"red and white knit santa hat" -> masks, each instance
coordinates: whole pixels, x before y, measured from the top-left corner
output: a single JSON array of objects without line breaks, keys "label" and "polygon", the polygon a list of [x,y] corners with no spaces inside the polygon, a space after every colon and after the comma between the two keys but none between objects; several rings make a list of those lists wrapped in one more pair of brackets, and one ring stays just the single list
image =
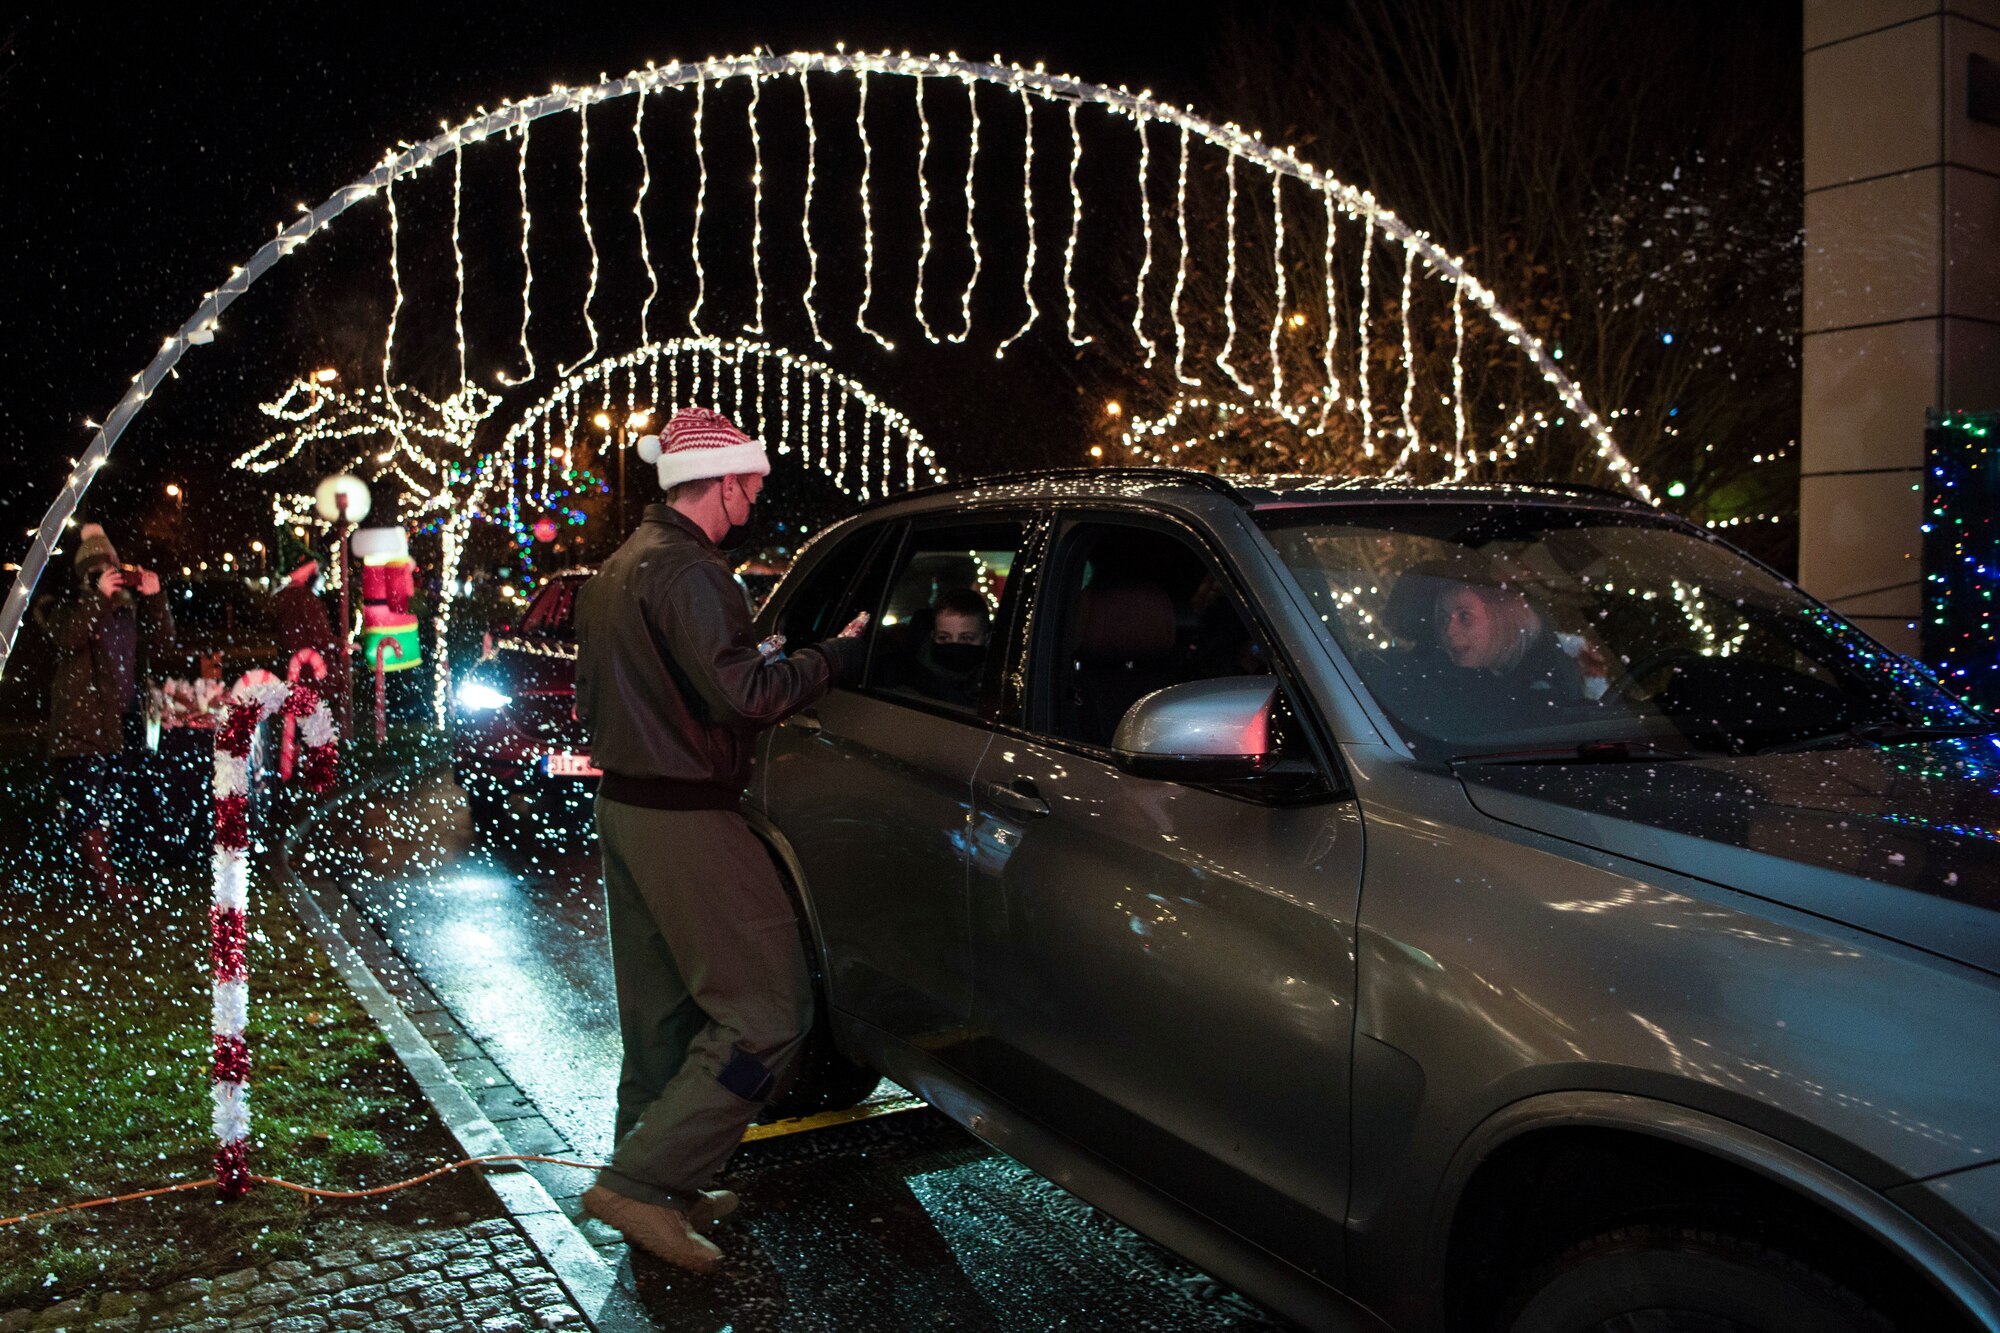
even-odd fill
[{"label": "red and white knit santa hat", "polygon": [[744,474],[769,475],[770,464],[764,443],[745,434],[721,413],[691,406],[677,411],[665,426],[664,444],[660,435],[647,435],[636,443],[641,459],[656,466],[660,488],[668,490],[688,481]]}]

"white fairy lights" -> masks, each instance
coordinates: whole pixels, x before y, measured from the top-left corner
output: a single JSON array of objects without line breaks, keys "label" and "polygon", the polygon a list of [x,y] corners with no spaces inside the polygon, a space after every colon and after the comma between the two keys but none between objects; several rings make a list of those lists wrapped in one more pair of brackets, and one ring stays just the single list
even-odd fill
[{"label": "white fairy lights", "polygon": [[[522,227],[521,378],[500,377],[509,387],[533,380],[531,210],[525,170],[532,123],[545,116],[576,112],[597,102],[695,85],[697,117],[709,82],[815,73],[989,83],[1036,101],[1063,105],[1071,119],[1071,226],[1063,276],[1069,337],[1080,345],[1074,277],[1082,204],[1077,168],[1082,149],[1077,117],[1084,106],[1103,108],[1124,119],[1161,121],[1224,153],[1232,168],[1239,160],[1291,177],[1325,193],[1339,215],[1360,225],[1365,260],[1377,237],[1405,246],[1432,270],[1461,283],[1461,302],[1529,360],[1558,405],[1550,413],[1524,408],[1495,434],[1468,414],[1466,452],[1488,458],[1514,454],[1528,435],[1554,426],[1582,430],[1593,441],[1599,465],[1646,499],[1651,494],[1618,449],[1605,418],[1593,410],[1547,348],[1453,257],[1366,194],[1234,125],[1218,124],[1139,92],[1093,84],[1035,67],[900,52],[842,51],[747,55],[650,67],[582,88],[563,87],[469,117],[424,143],[398,149],[383,163],[293,220],[199,300],[184,324],[170,336],[91,437],[39,528],[0,610],[0,672],[4,670],[31,592],[65,527],[113,447],[189,349],[214,341],[222,311],[279,261],[293,254],[349,209],[387,191],[393,180],[422,171],[447,154],[492,139],[519,134],[517,177]],[[1357,415],[1365,436],[1373,437],[1372,381],[1352,407],[1329,378],[1322,399]],[[1365,374],[1374,343],[1367,333],[1372,317],[1372,295],[1357,310],[1356,367]],[[697,227],[691,249],[699,293],[706,296]],[[1247,386],[1237,386],[1252,403],[1266,395]],[[927,324],[922,301],[917,302],[918,323]]]},{"label": "white fairy lights", "polygon": [[589,174],[589,105],[586,101],[579,109],[580,138],[579,187],[579,215],[590,258],[589,279],[582,310],[590,347],[583,357],[557,372],[566,376],[577,366],[596,360],[599,347],[599,334],[592,315],[592,306],[596,296],[600,271],[600,259],[590,218],[588,186]]},{"label": "white fairy lights", "polygon": [[[1364,457],[1374,457],[1374,426],[1371,396],[1370,358],[1372,313],[1371,274],[1375,232],[1374,225],[1365,228],[1360,264],[1360,297],[1357,321],[1357,376],[1359,392],[1358,412],[1362,429],[1362,445]],[[1372,212],[1368,221],[1373,224]]]},{"label": "white fairy lights", "polygon": [[1269,402],[1274,408],[1282,406],[1284,400],[1283,387],[1283,362],[1280,350],[1280,343],[1286,316],[1287,292],[1287,272],[1284,263],[1285,222],[1283,208],[1282,183],[1286,179],[1282,173],[1272,172],[1271,193],[1274,223],[1273,269],[1275,276],[1274,306],[1269,338],[1269,352],[1272,382]]},{"label": "white fairy lights", "polygon": [[972,304],[973,292],[980,275],[982,259],[975,222],[975,176],[980,144],[980,118],[976,94],[978,82],[969,78],[963,81],[967,94],[970,124],[967,165],[964,186],[966,214],[966,227],[972,262],[971,270],[961,298],[962,327],[959,333],[948,336],[948,342],[964,343],[972,333]]},{"label": "white fairy lights", "polygon": [[925,273],[932,247],[932,231],[930,221],[931,196],[928,180],[927,167],[931,138],[931,131],[925,103],[925,79],[920,74],[915,81],[915,98],[920,127],[917,175],[919,187],[919,215],[921,240],[917,266],[914,306],[915,314],[927,341],[936,344],[939,340],[927,318],[924,302]]},{"label": "white fairy lights", "polygon": [[688,313],[689,328],[698,336],[702,333],[698,316],[706,296],[706,277],[701,258],[700,236],[705,206],[707,167],[703,124],[705,113],[706,79],[697,78],[694,84],[696,99],[693,126],[698,172],[698,178],[690,245],[690,257],[697,284],[695,299]]},{"label": "white fairy lights", "polygon": [[524,116],[519,122],[519,140],[517,174],[521,225],[520,246],[523,266],[522,317],[519,335],[519,343],[525,362],[525,370],[520,378],[511,378],[503,372],[496,377],[504,385],[512,387],[527,383],[536,377],[536,365],[529,337],[533,275],[530,235],[532,222],[527,185],[527,165],[531,119]]},{"label": "white fairy lights", "polygon": [[1223,304],[1226,333],[1224,345],[1216,359],[1217,365],[1228,374],[1241,392],[1248,397],[1256,396],[1255,387],[1246,380],[1231,360],[1237,331],[1235,312],[1235,293],[1237,281],[1237,234],[1236,223],[1238,191],[1235,156],[1231,154],[1226,163],[1227,195],[1225,228],[1226,244],[1226,271],[1224,283]]},{"label": "white fairy lights", "polygon": [[859,192],[864,251],[863,276],[863,295],[856,314],[856,327],[870,336],[886,351],[894,351],[894,343],[867,323],[867,316],[873,294],[874,244],[871,193],[872,147],[867,128],[868,74],[865,70],[858,75],[859,99],[857,114],[857,132],[863,153]]},{"label": "white fairy lights", "polygon": [[1143,367],[1150,370],[1157,358],[1158,348],[1156,342],[1146,334],[1144,323],[1146,289],[1152,262],[1153,241],[1150,202],[1150,153],[1146,118],[1135,118],[1139,146],[1137,190],[1142,226],[1142,255],[1135,286],[1132,327],[1136,338],[1145,351]]},{"label": "white fairy lights", "polygon": [[806,179],[801,221],[801,234],[809,262],[809,277],[804,296],[804,303],[814,340],[823,347],[832,347],[821,332],[815,300],[818,272],[818,253],[813,244],[811,223],[817,156],[817,137],[810,86],[806,72],[802,70],[798,76],[802,97],[808,145]]},{"label": "white fairy lights", "polygon": [[1327,382],[1322,402],[1322,409],[1315,433],[1324,435],[1331,412],[1341,400],[1341,384],[1336,361],[1339,332],[1336,258],[1337,217],[1333,190],[1325,188],[1322,192],[1325,216],[1325,236],[1322,260],[1323,265],[1326,332],[1324,343],[1324,372]]},{"label": "white fairy lights", "polygon": [[461,234],[463,179],[463,148],[455,147],[453,151],[452,240],[455,279],[454,298],[454,322],[458,369],[458,381],[462,390],[467,383],[467,354],[464,313],[466,285],[464,257]]},{"label": "white fairy lights", "polygon": [[995,359],[1003,358],[1009,346],[1029,331],[1039,318],[1039,310],[1035,302],[1032,285],[1036,266],[1037,248],[1034,211],[1033,176],[1034,154],[1034,107],[1026,90],[1021,88],[1019,95],[1023,116],[1024,146],[1022,168],[1024,223],[1026,234],[1026,249],[1022,278],[1022,293],[1026,309],[1022,324],[995,348]]},{"label": "white fairy lights", "polygon": [[1178,158],[1175,203],[1176,226],[1178,235],[1178,257],[1176,275],[1170,302],[1170,314],[1174,332],[1174,375],[1177,383],[1199,387],[1201,380],[1186,374],[1185,361],[1188,339],[1181,312],[1182,298],[1188,272],[1189,250],[1189,236],[1187,226],[1186,201],[1190,145],[1188,128],[1181,126],[1178,136]]},{"label": "white fairy lights", "polygon": [[1068,339],[1073,346],[1084,346],[1094,340],[1089,336],[1077,337],[1077,301],[1073,278],[1074,262],[1080,231],[1083,202],[1077,174],[1083,152],[1078,120],[1078,105],[1073,102],[1067,107],[1071,146],[1068,180],[1071,198],[1071,224],[1064,258],[1063,281],[1067,307],[1066,327]]},{"label": "white fairy lights", "polygon": [[[394,196],[395,174],[392,169],[384,189],[389,235],[389,271],[393,292],[392,302],[385,332],[381,370],[381,382],[386,392],[393,384],[392,362],[398,322],[404,299],[400,270],[400,224]],[[392,413],[389,432],[394,448],[407,448],[401,409],[392,393],[388,398]]]},{"label": "white fairy lights", "polygon": [[[751,256],[755,291],[755,303],[753,319],[744,329],[760,337],[765,331],[765,286],[762,261],[763,211],[763,156],[759,117],[762,76],[753,76],[750,81],[750,94],[747,118],[753,153],[752,184],[753,188]],[[646,341],[642,325],[642,344]]]},{"label": "white fairy lights", "polygon": [[635,144],[641,165],[641,179],[636,193],[632,210],[637,230],[641,260],[648,278],[649,290],[640,307],[640,336],[642,344],[650,340],[648,329],[651,306],[657,298],[660,286],[658,274],[652,262],[644,212],[644,205],[652,180],[650,157],[643,131],[647,95],[641,92],[636,99],[633,129]]}]

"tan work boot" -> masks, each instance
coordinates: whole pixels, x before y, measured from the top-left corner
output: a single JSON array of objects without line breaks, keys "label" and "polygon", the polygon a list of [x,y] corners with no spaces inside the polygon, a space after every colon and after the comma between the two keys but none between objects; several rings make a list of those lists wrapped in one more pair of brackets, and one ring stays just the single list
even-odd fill
[{"label": "tan work boot", "polygon": [[719,1248],[693,1228],[690,1212],[633,1200],[601,1185],[594,1185],[584,1192],[581,1201],[585,1212],[618,1230],[631,1244],[671,1264],[698,1273],[709,1273],[721,1265],[723,1254]]},{"label": "tan work boot", "polygon": [[699,1197],[688,1207],[687,1216],[690,1227],[699,1231],[705,1231],[737,1210],[739,1203],[738,1196],[729,1190],[708,1190],[699,1192]]}]

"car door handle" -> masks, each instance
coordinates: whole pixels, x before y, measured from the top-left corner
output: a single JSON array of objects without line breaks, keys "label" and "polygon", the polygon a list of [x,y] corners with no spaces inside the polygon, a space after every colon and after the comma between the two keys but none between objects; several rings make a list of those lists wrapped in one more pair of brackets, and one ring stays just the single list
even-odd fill
[{"label": "car door handle", "polygon": [[783,726],[801,731],[809,735],[818,735],[823,731],[823,725],[814,712],[809,709],[794,714],[783,721]]},{"label": "car door handle", "polygon": [[1046,816],[1050,813],[1050,806],[1039,795],[1031,781],[1023,779],[1013,784],[992,783],[987,785],[986,794],[991,804],[1019,816],[1032,818]]}]

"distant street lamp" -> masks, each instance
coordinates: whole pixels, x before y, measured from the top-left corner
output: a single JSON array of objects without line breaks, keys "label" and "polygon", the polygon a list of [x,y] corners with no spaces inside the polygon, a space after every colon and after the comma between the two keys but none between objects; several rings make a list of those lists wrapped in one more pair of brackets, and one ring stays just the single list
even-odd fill
[{"label": "distant street lamp", "polygon": [[184,492],[182,487],[174,483],[168,483],[165,488],[165,494],[176,503],[177,511],[183,508]]},{"label": "distant street lamp", "polygon": [[[652,415],[650,409],[635,409],[618,427],[616,433],[611,437],[615,444],[618,462],[616,486],[616,518],[614,538],[623,533],[626,523],[625,461],[629,443],[634,433],[643,431],[650,422]],[[600,411],[593,416],[594,425],[610,434],[614,422],[608,412]]]},{"label": "distant street lamp", "polygon": [[251,544],[253,550],[260,556],[260,574],[268,578],[268,554],[265,544],[260,540],[254,540]]}]

